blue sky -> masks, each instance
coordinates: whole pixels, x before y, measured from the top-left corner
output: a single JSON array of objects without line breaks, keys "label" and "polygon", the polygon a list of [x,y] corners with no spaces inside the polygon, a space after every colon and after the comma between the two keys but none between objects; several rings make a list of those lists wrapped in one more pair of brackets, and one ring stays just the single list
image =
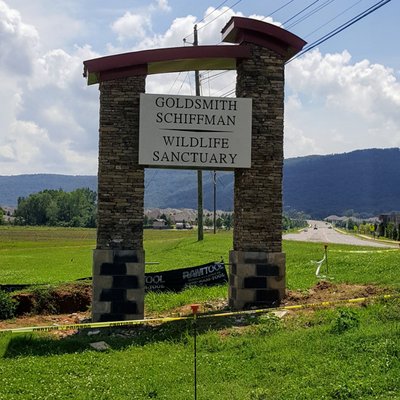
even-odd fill
[{"label": "blue sky", "polygon": [[[311,43],[379,1],[377,0],[275,0],[267,1],[251,0],[205,1],[191,0],[115,1],[95,0],[0,0],[0,105],[0,175],[31,173],[97,174],[98,119],[98,86],[87,87],[82,75],[82,61],[100,56],[149,48],[182,46],[184,36],[191,43],[193,24],[198,23],[200,44],[216,44],[220,42],[220,31],[232,14],[261,19],[281,26]],[[400,13],[400,1],[394,0],[328,41],[287,65],[285,93],[285,157],[348,152],[356,149],[400,147],[400,27],[397,20]],[[146,90],[153,93],[194,94],[194,75],[184,73],[148,77]],[[223,96],[234,89],[235,75],[229,72],[212,79],[213,71],[201,73],[203,95]]]}]

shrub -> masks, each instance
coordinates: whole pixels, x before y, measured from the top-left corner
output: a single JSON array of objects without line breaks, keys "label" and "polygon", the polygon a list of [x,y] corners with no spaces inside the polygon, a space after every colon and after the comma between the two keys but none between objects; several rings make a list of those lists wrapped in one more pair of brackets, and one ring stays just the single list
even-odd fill
[{"label": "shrub", "polygon": [[32,293],[34,300],[34,304],[33,313],[37,314],[46,313],[56,314],[58,311],[58,306],[55,300],[54,291],[54,287],[49,285],[47,286],[40,286],[33,288]]},{"label": "shrub", "polygon": [[335,334],[341,334],[351,329],[358,328],[360,323],[360,320],[358,315],[354,310],[345,308],[346,309],[340,309],[338,317],[334,321],[330,331]]},{"label": "shrub", "polygon": [[16,308],[16,304],[15,300],[13,300],[10,294],[2,290],[0,290],[0,320],[9,319],[13,318],[15,314],[14,315]]}]

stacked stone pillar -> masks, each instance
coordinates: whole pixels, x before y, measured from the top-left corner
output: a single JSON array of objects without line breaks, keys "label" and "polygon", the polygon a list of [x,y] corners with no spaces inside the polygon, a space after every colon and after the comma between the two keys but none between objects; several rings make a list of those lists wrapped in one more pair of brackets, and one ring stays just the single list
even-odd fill
[{"label": "stacked stone pillar", "polygon": [[250,169],[235,169],[234,210],[234,228],[233,249],[230,253],[230,270],[229,303],[232,308],[241,309],[256,306],[270,306],[277,305],[285,295],[285,256],[282,252],[282,191],[283,145],[284,83],[284,61],[283,57],[265,47],[247,43],[251,48],[251,58],[242,60],[238,64],[236,93],[237,97],[253,98],[252,135],[252,163]]},{"label": "stacked stone pillar", "polygon": [[139,109],[139,95],[145,91],[145,75],[129,77],[101,82],[100,87],[100,119],[98,189],[97,243],[93,261],[93,292],[92,315],[93,321],[105,321],[139,319],[144,318],[144,263],[143,236],[144,168],[138,165]]}]

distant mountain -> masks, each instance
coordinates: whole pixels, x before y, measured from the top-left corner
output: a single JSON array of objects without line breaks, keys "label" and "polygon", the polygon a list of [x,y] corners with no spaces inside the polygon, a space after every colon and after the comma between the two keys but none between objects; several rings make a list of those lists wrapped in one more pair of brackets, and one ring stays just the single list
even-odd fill
[{"label": "distant mountain", "polygon": [[373,214],[373,215],[394,210],[400,210],[400,149],[395,147],[390,149],[374,149],[353,151],[349,153],[321,156],[313,156],[289,159],[285,160],[283,189],[285,206],[289,206],[307,213],[315,217],[324,217],[330,214],[342,215],[347,210],[353,210],[359,213]]},{"label": "distant mountain", "polygon": [[[305,212],[311,216],[320,218],[332,214],[340,215],[351,209],[359,213],[374,214],[400,209],[400,148],[391,149],[374,149],[353,151],[349,153],[320,156],[311,156],[286,159],[284,165],[283,197],[285,207]],[[185,170],[147,169],[145,176],[145,208],[197,208],[197,172]],[[69,191],[82,187],[88,187],[93,190],[97,190],[97,178],[93,176],[79,176],[44,174],[31,175],[0,176],[0,205],[16,206],[18,198],[46,189],[61,189]],[[229,211],[233,209],[233,172],[218,172],[216,182],[217,209]],[[203,171],[203,196],[204,208],[213,209],[213,172]]]},{"label": "distant mountain", "polygon": [[[197,171],[156,169],[146,170],[145,183],[145,207],[150,208],[158,207],[163,208],[197,208]],[[217,172],[216,177],[216,187],[217,209],[228,211],[233,210],[233,172]],[[213,209],[213,171],[203,171],[203,206],[207,209]]]},{"label": "distant mountain", "polygon": [[81,175],[77,176],[71,175],[45,174],[24,175],[0,176],[0,205],[16,206],[19,197],[26,197],[30,194],[38,192],[47,189],[61,189],[65,191],[72,191],[78,188],[87,187],[97,192],[97,176],[87,176]]}]

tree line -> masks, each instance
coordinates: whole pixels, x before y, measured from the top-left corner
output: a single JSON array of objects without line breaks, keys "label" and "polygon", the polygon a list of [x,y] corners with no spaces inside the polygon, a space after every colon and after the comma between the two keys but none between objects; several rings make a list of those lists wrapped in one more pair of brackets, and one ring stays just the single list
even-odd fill
[{"label": "tree line", "polygon": [[379,221],[373,223],[365,222],[366,221],[359,222],[351,218],[347,218],[349,219],[339,222],[335,222],[335,226],[343,228],[349,231],[352,231],[359,234],[368,235],[374,238],[378,238],[381,237],[393,240],[400,241],[400,224],[397,224],[391,221],[387,222]]},{"label": "tree line", "polygon": [[[169,215],[162,213],[157,216],[157,218],[151,218],[146,215],[144,217],[144,228],[152,228],[155,219],[161,220],[160,219],[165,221],[165,228],[173,228],[175,223]],[[215,222],[217,229],[221,229],[230,230],[233,226],[233,213],[223,213],[217,217]],[[213,216],[209,213],[203,215],[204,218],[203,223],[204,226],[211,229],[214,224]],[[182,223],[186,223],[193,224],[197,225],[197,217],[193,221],[189,221],[183,220]]]},{"label": "tree line", "polygon": [[[14,225],[42,226],[79,227],[96,228],[97,196],[96,192],[88,188],[81,188],[70,192],[66,192],[61,189],[55,190],[48,189],[25,197],[19,197],[17,208],[14,214]],[[284,230],[306,226],[306,215],[298,212],[283,216],[282,223]],[[216,220],[216,228],[230,230],[233,226],[233,219],[234,217],[232,213],[222,213]],[[213,227],[213,219],[211,214],[206,214],[204,221],[204,225],[208,227]],[[153,220],[144,215],[144,227],[151,227]],[[158,217],[165,220],[168,226],[172,227],[172,222],[170,218],[164,214]],[[0,209],[0,224],[4,223],[4,210]]]},{"label": "tree line", "polygon": [[88,188],[81,188],[70,192],[65,192],[61,189],[57,190],[46,190],[23,197],[18,198],[18,204],[15,213],[15,218],[14,223],[17,225],[41,225],[54,226],[77,227],[96,227],[96,219],[97,197],[96,193]]}]

